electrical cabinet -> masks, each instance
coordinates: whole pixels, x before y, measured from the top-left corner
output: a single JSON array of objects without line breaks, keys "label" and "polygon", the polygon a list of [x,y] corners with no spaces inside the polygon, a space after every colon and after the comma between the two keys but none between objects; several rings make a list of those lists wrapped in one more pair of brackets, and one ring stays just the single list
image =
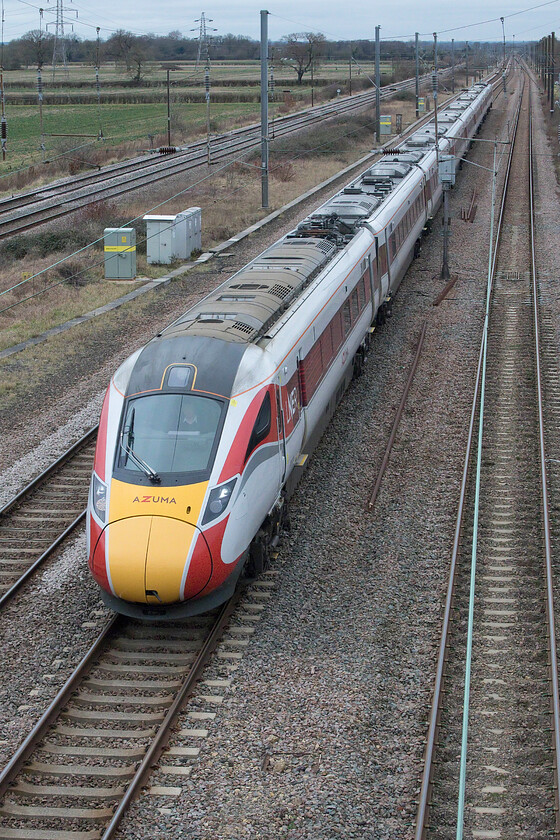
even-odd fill
[{"label": "electrical cabinet", "polygon": [[105,279],[116,279],[131,280],[136,277],[136,231],[132,228],[105,228],[104,233],[104,251]]},{"label": "electrical cabinet", "polygon": [[147,227],[147,263],[152,264],[169,264],[175,260],[188,260],[192,252],[201,249],[201,208],[194,207],[174,215],[147,215],[143,217]]}]

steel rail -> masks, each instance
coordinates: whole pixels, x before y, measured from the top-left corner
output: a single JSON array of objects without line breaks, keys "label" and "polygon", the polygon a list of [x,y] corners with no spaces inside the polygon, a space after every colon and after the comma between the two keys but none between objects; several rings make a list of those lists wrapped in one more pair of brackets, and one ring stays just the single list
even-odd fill
[{"label": "steel rail", "polygon": [[[170,157],[157,158],[152,154],[111,165],[94,174],[89,173],[70,179],[65,179],[29,192],[0,199],[0,215],[28,205],[51,199],[68,192],[74,192],[89,185],[125,176],[131,171],[136,171],[151,167],[172,171],[182,166],[185,158],[198,160],[202,163],[207,163],[207,140],[200,140],[186,147],[177,147],[177,153]],[[274,119],[274,132],[280,136],[297,131],[331,116],[338,116],[368,106],[374,97],[370,90],[350,98],[346,98],[335,104],[331,103]],[[252,148],[260,143],[260,126],[253,124],[215,137],[210,140],[214,156],[223,157],[238,148]],[[382,94],[382,99],[390,98],[398,90],[405,90],[410,83],[400,82],[395,89]],[[1,224],[9,224],[11,220],[7,220]],[[255,135],[254,142],[251,135]]]},{"label": "steel rail", "polygon": [[30,732],[9,761],[0,773],[0,798],[5,795],[9,787],[49,728],[66,704],[79,683],[87,673],[92,666],[96,657],[103,646],[112,630],[123,621],[122,617],[115,614],[103,629],[98,637],[88,650],[74,671]]},{"label": "steel rail", "polygon": [[54,552],[64,541],[78,526],[84,519],[88,509],[84,509],[73,521],[27,569],[11,586],[9,589],[0,596],[0,609],[5,606],[23,585]]},{"label": "steel rail", "polygon": [[[478,443],[476,453],[476,463],[474,497],[473,528],[471,555],[466,650],[462,724],[456,835],[457,840],[463,840],[464,832],[464,816],[466,785],[468,742],[474,626],[474,617],[476,577],[478,554],[478,538],[482,473],[482,456],[484,427],[486,416],[486,401],[488,342],[492,297],[497,259],[501,237],[502,224],[508,193],[511,169],[517,137],[519,121],[525,89],[525,77],[523,83],[515,120],[515,126],[508,160],[493,257],[491,249],[489,255],[485,316],[483,332],[483,350],[478,425]],[[493,171],[493,194],[490,237],[492,241],[494,218],[493,212],[496,174],[496,147],[495,145]]]},{"label": "steel rail", "polygon": [[0,508],[0,518],[5,515],[48,478],[57,470],[76,455],[87,443],[91,442],[93,438],[97,433],[99,427],[96,425],[87,432],[57,459],[30,482],[17,494]]},{"label": "steel rail", "polygon": [[538,290],[534,211],[534,189],[532,119],[532,113],[530,107],[529,124],[529,174],[531,269],[533,297],[533,308],[539,426],[539,445],[544,539],[546,580],[546,609],[548,628],[551,688],[552,689],[551,702],[554,726],[552,736],[554,756],[554,783],[556,833],[560,835],[560,700],[553,586],[553,570],[549,499],[546,464],[546,448],[545,443],[542,376],[540,358],[540,327],[538,305]]},{"label": "steel rail", "polygon": [[224,604],[211,631],[191,667],[173,703],[170,707],[153,740],[130,783],[109,824],[102,835],[100,840],[110,840],[115,834],[127,810],[152,771],[167,743],[171,734],[171,729],[184,704],[193,691],[204,667],[217,645],[230,618],[245,591],[245,587],[238,586],[232,598]]},{"label": "steel rail", "polygon": [[[195,688],[203,670],[223,634],[225,628],[245,591],[245,587],[238,587],[232,598],[223,605],[182,682],[173,701],[131,779],[109,823],[102,834],[102,840],[107,840],[114,836],[123,817],[141,788],[153,770],[170,737],[172,728],[178,715]],[[122,616],[114,615],[103,629],[57,695],[24,740],[0,774],[0,798],[5,796],[28,760],[54,723],[72,696],[95,665],[109,638],[116,629],[128,622]]]},{"label": "steel rail", "polygon": [[[77,195],[70,193],[57,199],[53,205],[38,208],[33,202],[27,205],[30,209],[25,210],[16,218],[5,219],[0,225],[0,240],[31,230],[41,224],[64,217],[102,199],[109,200],[177,175],[206,165],[206,152],[201,152],[184,160],[173,159],[150,173],[133,169],[132,174],[116,183],[104,184]],[[231,156],[237,151],[248,151],[259,146],[256,138],[247,140],[240,140],[228,148],[214,151],[214,161],[219,162]],[[298,130],[304,126],[299,126],[293,129],[288,129],[284,132],[278,132],[278,136]]]},{"label": "steel rail", "polygon": [[[415,840],[427,840],[429,808],[434,770],[433,758],[438,735],[442,702],[442,692],[449,641],[449,631],[454,595],[458,555],[464,522],[467,485],[470,475],[470,468],[477,411],[482,382],[482,374],[485,345],[485,334],[481,340],[468,434],[451,557],[449,575],[438,655],[428,730],[424,755],[424,765],[421,783],[414,836]],[[508,157],[507,174],[503,191],[496,239],[495,252],[500,237],[503,212],[509,181],[510,161],[513,154],[513,142]],[[523,93],[521,93],[514,130],[516,134]],[[492,262],[491,287],[493,287],[495,264],[495,258]],[[494,246],[490,241],[490,250]]]},{"label": "steel rail", "polygon": [[[76,185],[98,180],[99,176],[114,177],[123,171],[135,167],[154,165],[154,152],[125,161],[121,161],[101,168],[101,173],[86,173],[68,178],[25,192],[0,199],[0,214],[9,211],[3,208],[9,205],[21,206],[22,199],[29,198],[29,202],[41,200],[37,197],[43,193],[49,193],[56,189],[75,189]],[[368,90],[358,94],[340,99],[336,104],[331,102],[316,106],[312,109],[304,109],[289,115],[280,116],[272,120],[275,129],[284,125],[288,127],[292,122],[296,127],[299,120],[304,119],[306,115],[322,120],[325,113],[357,109],[375,99],[375,91]],[[216,136],[210,140],[215,145],[240,135],[260,132],[260,124],[253,123]],[[385,87],[381,94],[382,99],[390,98],[396,92],[412,87],[416,80],[410,78]],[[176,147],[179,154],[192,152],[198,149],[203,150],[206,157],[207,139],[202,139],[186,146]],[[422,82],[429,80],[431,74],[426,74],[420,77]]]},{"label": "steel rail", "polygon": [[[135,164],[128,162],[122,165],[125,169],[118,174],[101,175],[103,181],[126,176],[126,170],[135,171],[153,166],[157,167],[151,178],[146,178],[145,173],[141,173],[135,178],[126,177],[126,186],[119,189],[119,184],[107,185],[91,190],[84,195],[72,196],[58,200],[54,206],[30,210],[17,218],[7,219],[0,223],[0,240],[32,229],[41,224],[60,218],[104,198],[115,198],[139,188],[130,184],[139,180],[145,186],[205,164],[207,159],[206,144],[202,141],[186,149],[186,155],[158,161],[141,159]],[[322,120],[367,106],[375,95],[370,91],[344,100],[339,104],[330,104],[281,118],[274,124],[275,135],[282,136],[302,129]],[[260,139],[256,138],[236,139],[226,148],[214,147],[214,160],[221,160],[230,156],[239,148],[249,150],[258,146]],[[406,80],[395,85],[389,90],[382,94],[382,99],[389,98],[397,91],[411,86],[413,80]],[[86,181],[99,183],[99,175],[83,175],[78,189],[87,188]],[[65,182],[61,189],[62,195],[75,191],[75,185]],[[257,128],[250,126],[235,131],[241,133],[255,133]],[[42,219],[18,225],[21,220],[45,215]],[[31,206],[40,202],[40,198],[18,205],[22,207]],[[17,202],[21,198],[16,196],[4,200],[8,202]],[[46,193],[56,190],[56,184],[45,188]],[[75,203],[73,207],[57,210],[62,205]],[[1,233],[2,226],[10,229]],[[0,214],[8,211],[2,211],[0,200]],[[192,152],[199,147],[200,152]],[[32,191],[30,198],[37,193]]]},{"label": "steel rail", "polygon": [[[0,509],[0,518],[8,516],[10,512],[19,506],[31,494],[55,474],[87,445],[92,442],[97,433],[98,426],[95,426],[86,433],[54,462],[30,482],[15,496]],[[26,581],[30,579],[34,574],[64,541],[80,524],[84,520],[86,513],[85,508],[52,542],[40,555],[14,582],[5,592],[0,595],[0,610],[4,607],[20,589]]]},{"label": "steel rail", "polygon": [[[206,153],[200,152],[197,157],[186,161],[179,161],[175,160],[168,164],[164,171],[159,170],[147,175],[144,171],[126,179],[123,186],[118,183],[104,185],[80,195],[63,197],[55,204],[49,207],[35,208],[31,205],[29,210],[24,212],[16,219],[8,219],[0,223],[0,240],[31,230],[41,224],[61,218],[103,198],[109,199],[118,197],[139,188],[139,184],[143,187],[186,171],[198,168],[202,163],[206,164]],[[237,149],[229,148],[214,154],[214,161],[222,160],[231,156]],[[237,143],[242,149],[248,149],[255,148],[260,142],[256,139],[248,141],[244,140]],[[26,221],[36,217],[44,217],[33,221]],[[423,120],[430,120],[430,113]],[[1,228],[9,228],[3,232]],[[284,133],[290,133],[291,129]]]}]

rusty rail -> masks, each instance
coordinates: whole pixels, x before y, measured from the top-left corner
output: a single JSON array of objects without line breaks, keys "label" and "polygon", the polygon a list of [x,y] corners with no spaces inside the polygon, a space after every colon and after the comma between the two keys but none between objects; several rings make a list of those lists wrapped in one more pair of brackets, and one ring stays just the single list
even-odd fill
[{"label": "rusty rail", "polygon": [[455,285],[458,279],[458,275],[453,275],[440,293],[434,300],[432,306],[437,307],[444,300]]},{"label": "rusty rail", "polygon": [[369,499],[367,508],[370,512],[373,508],[379,492],[382,480],[387,467],[390,455],[400,421],[408,395],[415,373],[421,353],[427,328],[427,323],[425,321],[420,335],[416,352],[401,399],[393,424],[391,433],[374,487]]},{"label": "rusty rail", "polygon": [[476,189],[473,189],[470,204],[468,210],[461,208],[461,219],[468,222],[472,223],[476,215],[478,204],[475,203],[477,198],[477,194]]}]

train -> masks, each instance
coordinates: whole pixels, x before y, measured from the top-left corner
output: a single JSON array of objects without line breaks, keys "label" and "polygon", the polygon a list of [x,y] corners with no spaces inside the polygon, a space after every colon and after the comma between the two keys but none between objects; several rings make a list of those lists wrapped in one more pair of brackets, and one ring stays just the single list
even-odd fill
[{"label": "train", "polygon": [[452,154],[457,168],[492,105],[492,86],[480,82],[462,93],[438,113],[438,153],[434,121],[426,123],[303,220],[295,228],[242,268],[132,355],[116,371],[108,387],[102,408],[87,510],[87,561],[105,604],[118,613],[145,620],[171,620],[210,611],[230,598],[241,576],[254,577],[265,571],[287,521],[287,499],[352,378],[360,375],[367,358],[373,329],[389,315],[393,298],[443,197],[438,174],[438,154]]}]

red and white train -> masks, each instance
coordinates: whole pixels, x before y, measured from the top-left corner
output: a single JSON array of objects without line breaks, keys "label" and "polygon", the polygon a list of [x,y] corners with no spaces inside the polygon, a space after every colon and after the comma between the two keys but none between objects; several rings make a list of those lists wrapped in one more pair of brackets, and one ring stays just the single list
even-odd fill
[{"label": "red and white train", "polygon": [[[229,598],[243,569],[253,576],[263,569],[285,518],[287,489],[328,422],[353,375],[359,373],[367,355],[372,325],[383,317],[419,245],[421,235],[441,202],[435,147],[435,130],[433,121],[417,131],[399,147],[398,154],[385,156],[283,237],[124,362],[109,385],[102,410],[87,517],[89,566],[107,604],[118,612],[143,618],[174,618],[206,611]],[[438,115],[439,153],[455,154],[457,167],[492,103],[492,87],[481,84],[464,93]]]}]

